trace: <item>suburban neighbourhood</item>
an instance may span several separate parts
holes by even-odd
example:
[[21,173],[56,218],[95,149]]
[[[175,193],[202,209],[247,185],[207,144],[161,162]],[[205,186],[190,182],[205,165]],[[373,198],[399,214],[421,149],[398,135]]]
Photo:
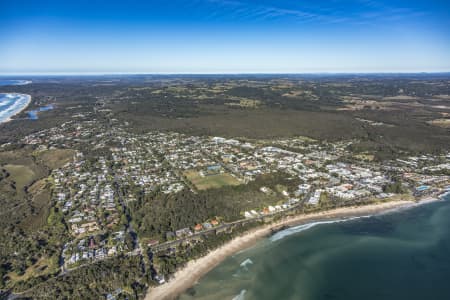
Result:
[[[450,169],[450,153],[438,156],[424,155],[387,161],[382,164],[373,161],[370,156],[355,156],[347,149],[353,141],[329,143],[317,141],[306,137],[266,140],[255,140],[209,136],[193,136],[172,132],[151,132],[136,134],[129,132],[127,126],[112,119],[107,123],[92,119],[88,121],[78,121],[79,115],[74,115],[72,120],[59,127],[41,131],[27,136],[21,141],[25,144],[38,145],[40,151],[55,148],[72,149],[73,158],[62,167],[54,170],[48,179],[53,187],[53,202],[67,225],[71,238],[61,250],[61,267],[64,271],[121,254],[141,254],[141,249],[176,252],[176,241],[202,242],[202,234],[214,230],[220,233],[232,230],[227,225],[285,213],[299,207],[314,210],[333,202],[341,206],[362,204],[369,201],[386,201],[401,197],[426,196],[448,189],[450,183],[448,173]],[[134,231],[127,206],[141,195],[154,193],[175,194],[185,189],[195,193],[203,190],[248,184],[258,176],[272,173],[279,173],[302,182],[293,188],[280,185],[275,187],[259,186],[260,195],[275,195],[275,201],[241,211],[241,220],[227,223],[225,216],[218,215],[186,227],[167,232],[160,236],[140,238]],[[88,155],[96,151],[100,152],[94,159]],[[155,277],[162,283],[164,277]],[[102,110],[96,114],[109,113]]]

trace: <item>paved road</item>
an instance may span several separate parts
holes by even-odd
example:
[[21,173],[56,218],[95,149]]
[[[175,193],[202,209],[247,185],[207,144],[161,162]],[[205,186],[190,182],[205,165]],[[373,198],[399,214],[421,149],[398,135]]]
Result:
[[218,230],[224,229],[224,230],[230,227],[244,223],[249,222],[255,222],[264,220],[264,218],[268,218],[273,217],[278,215],[282,215],[294,210],[302,208],[307,201],[308,196],[297,204],[287,209],[280,212],[276,212],[263,215],[253,218],[249,218],[243,219],[228,223],[223,224],[213,228],[197,232],[189,236],[184,237],[171,241],[159,244],[151,248],[153,252],[157,252],[161,251],[166,250],[183,242],[183,241],[187,241],[199,236],[202,236],[211,232],[214,232]]

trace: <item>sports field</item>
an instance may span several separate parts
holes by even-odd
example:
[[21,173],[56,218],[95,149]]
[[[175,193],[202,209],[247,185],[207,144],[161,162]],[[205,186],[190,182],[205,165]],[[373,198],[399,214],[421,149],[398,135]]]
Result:
[[238,185],[241,183],[235,178],[227,173],[205,176],[206,177],[201,176],[198,171],[193,170],[189,170],[184,172],[184,174],[191,183],[199,190],[204,190],[212,188],[219,188],[223,186],[230,185]]

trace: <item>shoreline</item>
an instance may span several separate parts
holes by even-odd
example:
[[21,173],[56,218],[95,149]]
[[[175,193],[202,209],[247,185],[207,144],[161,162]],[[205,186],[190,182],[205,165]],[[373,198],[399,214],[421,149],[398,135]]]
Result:
[[432,202],[443,201],[438,197],[427,197],[418,201],[404,200],[392,201],[374,204],[370,204],[361,206],[345,207],[314,213],[287,217],[279,221],[256,228],[244,233],[221,246],[211,251],[204,256],[197,259],[189,261],[184,267],[176,271],[173,277],[166,283],[153,288],[149,288],[144,300],[165,300],[174,299],[191,287],[202,277],[218,265],[228,257],[252,246],[262,239],[271,236],[276,233],[295,226],[316,222],[325,221],[342,218],[359,217],[369,215],[373,215],[391,212],[403,208],[410,208]]
[[0,125],[8,122],[14,120],[13,117],[21,113],[28,108],[28,107],[31,103],[32,99],[31,95],[18,93],[3,93],[1,94],[8,95],[19,95],[25,97],[27,100],[25,104],[19,109],[17,110],[12,114],[5,119],[4,120],[0,120]]
[[10,79],[2,80],[0,77],[0,86],[18,86],[27,85],[32,83],[32,80],[13,79]]

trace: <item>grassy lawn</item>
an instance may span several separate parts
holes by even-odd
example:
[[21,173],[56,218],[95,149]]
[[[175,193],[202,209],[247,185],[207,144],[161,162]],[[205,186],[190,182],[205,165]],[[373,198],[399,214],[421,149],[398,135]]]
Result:
[[41,258],[41,259],[31,266],[26,269],[24,274],[23,275],[19,275],[14,272],[7,273],[12,282],[25,281],[33,277],[39,276],[56,272],[59,268],[55,260],[53,260],[49,258]]
[[283,185],[279,184],[278,183],[275,187],[275,188],[278,193],[282,193],[283,191],[287,191],[287,187]]
[[440,127],[445,128],[450,128],[450,119],[436,119],[434,120],[426,122],[431,125]]
[[203,177],[198,172],[194,170],[184,172],[184,174],[193,185],[199,190],[204,190],[212,188],[219,188],[223,186],[230,185],[238,185],[241,183],[235,178],[227,173],[220,174],[207,176]]
[[19,190],[23,190],[23,188],[31,183],[35,178],[35,173],[29,167],[22,165],[17,165],[9,164],[4,166],[4,170],[5,168],[10,174],[11,181],[12,180],[16,182],[17,189]]
[[48,168],[53,169],[61,167],[72,160],[74,155],[75,155],[76,151],[69,149],[51,149],[53,150],[48,150],[35,153],[37,159],[42,163],[48,167]]
[[367,161],[373,161],[375,157],[374,155],[365,153],[360,153],[362,154],[358,154],[354,155],[355,158],[360,160]]

